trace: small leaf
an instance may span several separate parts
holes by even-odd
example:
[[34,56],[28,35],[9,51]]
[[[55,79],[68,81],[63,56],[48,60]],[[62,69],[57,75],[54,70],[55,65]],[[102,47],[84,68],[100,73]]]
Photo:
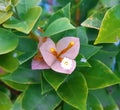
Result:
[[77,67],[91,67],[91,66],[88,62],[87,60],[83,55],[79,54],[76,59],[76,63]]
[[10,109],[12,105],[12,104],[8,96],[7,97],[4,93],[0,92],[0,109],[3,110],[10,110]]
[[70,105],[76,108],[77,109],[82,110],[86,110],[86,103],[88,91],[86,82],[84,78],[80,72],[74,71],[76,72],[74,72],[70,75],[68,77],[64,83],[58,88],[57,93],[62,100],[63,100]]
[[[19,63],[17,59],[17,58],[14,57],[14,53],[10,53],[6,54],[0,55],[0,65],[6,72],[10,72],[11,73],[17,69],[19,65]],[[11,65],[11,63],[12,63],[12,64]]]
[[10,52],[16,48],[18,44],[18,39],[16,35],[9,31],[5,29],[1,28],[0,29],[0,55],[3,54]]
[[19,40],[19,43],[16,49],[18,51],[21,53],[18,57],[18,59],[20,63],[21,64],[22,64],[29,60],[30,59],[36,54],[37,50],[37,43],[32,39],[26,38],[22,38],[22,36]]
[[29,85],[17,83],[12,81],[1,79],[5,84],[14,89],[18,91],[24,91],[27,87]]
[[81,38],[80,39],[81,44],[88,44],[88,37],[86,31],[87,30],[83,27],[78,27],[77,30],[77,37]]
[[67,5],[59,10],[53,15],[51,16],[46,26],[47,28],[49,24],[56,20],[60,18],[65,17],[69,19],[70,19],[70,3],[67,4]]
[[6,28],[15,29],[21,32],[28,34],[32,29],[40,16],[42,9],[40,7],[36,6],[37,7],[32,8],[27,11],[27,13],[23,13],[25,14],[21,17],[23,18],[21,19],[12,18],[3,24],[4,27]]
[[42,73],[43,71],[43,75],[46,80],[46,82],[47,80],[49,84],[56,90],[57,90],[62,83],[63,83],[67,76],[68,75],[58,73],[54,71],[50,70],[43,70]]
[[22,105],[23,94],[22,94],[20,95],[19,95],[13,105],[10,110],[23,110]]
[[105,43],[112,43],[117,42],[120,38],[120,32],[119,34],[120,28],[120,24],[119,26],[120,22],[120,10],[119,12],[120,8],[120,5],[118,5],[108,10],[105,15],[103,19],[102,24],[100,28],[100,29],[97,39],[96,39],[94,44]]
[[47,94],[43,95],[41,95],[41,89],[40,85],[30,85],[28,89],[25,91],[23,99],[22,105],[25,110],[54,110],[55,107],[56,109],[56,107],[60,102],[61,100],[60,99],[54,91],[48,92]]
[[105,89],[100,89],[102,90],[97,90],[92,92],[93,94],[94,95],[99,99],[103,106],[104,110],[119,110],[118,106],[117,105],[112,97]]
[[81,25],[86,27],[98,29],[100,28],[102,20],[104,16],[104,13],[102,12],[98,12],[94,14],[87,18]]
[[41,90],[42,92],[41,93],[42,95],[52,90],[53,89],[47,81],[42,77],[41,78]]
[[[33,7],[38,5],[39,4],[41,0],[30,0],[32,1],[26,0],[19,0],[18,5],[16,7],[17,10],[19,15],[20,15],[20,16],[24,14],[31,8],[33,8]],[[13,1],[14,0],[12,0],[12,1]]]
[[112,7],[119,4],[119,0],[108,0],[110,1],[105,0],[101,0],[101,1],[104,6],[105,7],[110,8],[108,7]]
[[100,61],[95,60],[91,60],[93,61],[90,61],[90,63],[92,67],[90,68],[85,68],[83,71],[81,70],[83,73],[86,79],[88,86],[89,89],[95,89],[107,87],[111,85],[113,85],[119,83],[120,83],[120,79],[108,68],[105,64]]
[[39,84],[40,82],[40,71],[33,71],[33,70],[21,67],[18,68],[18,69],[11,74],[7,75],[3,77],[2,76],[2,80],[6,80],[16,82],[14,83],[27,84]]
[[87,110],[103,110],[102,104],[101,103],[96,96],[95,96],[91,94],[88,95],[87,106]]
[[47,28],[43,34],[43,36],[51,36],[64,31],[72,29],[76,29],[75,28],[71,23],[70,25],[70,20],[68,18],[62,17],[64,18],[60,18],[52,22]]
[[1,24],[6,21],[12,16],[13,12],[0,12],[0,24]]
[[88,59],[97,53],[101,48],[102,47],[99,47],[91,45],[85,45],[81,44],[80,51],[80,53],[84,56],[85,56],[86,59]]

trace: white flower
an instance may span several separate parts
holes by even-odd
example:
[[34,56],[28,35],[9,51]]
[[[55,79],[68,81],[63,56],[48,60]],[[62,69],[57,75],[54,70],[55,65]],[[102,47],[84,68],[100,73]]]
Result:
[[64,57],[61,63],[61,67],[66,70],[70,70],[72,67],[72,60],[68,58]]
[[84,58],[80,58],[82,59],[80,61],[84,63],[88,61]]

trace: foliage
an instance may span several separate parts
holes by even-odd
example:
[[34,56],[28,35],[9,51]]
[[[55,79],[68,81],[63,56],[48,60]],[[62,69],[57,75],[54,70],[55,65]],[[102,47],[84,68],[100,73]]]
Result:
[[[57,4],[55,6],[51,6],[52,11],[45,11],[44,7],[39,7],[40,0],[0,0],[0,110],[119,110],[120,108],[120,42],[120,0],[57,0]],[[39,62],[40,53],[39,53],[41,46],[40,39],[45,40],[47,37],[54,41],[51,42],[57,43],[59,40],[68,37],[76,37],[80,39],[80,49],[76,58],[72,60],[76,61],[76,67],[74,71],[70,74],[65,74],[54,71],[54,69],[44,69],[32,70],[32,62],[35,57]],[[67,42],[63,42],[62,48]],[[71,51],[71,56],[75,53]],[[53,49],[50,51],[55,52]],[[69,51],[65,49],[64,51]]]

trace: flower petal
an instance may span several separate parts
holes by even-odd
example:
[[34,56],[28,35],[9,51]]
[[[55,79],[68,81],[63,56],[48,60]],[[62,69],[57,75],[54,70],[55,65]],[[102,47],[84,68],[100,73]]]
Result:
[[76,59],[74,58],[78,55],[80,47],[80,40],[79,42],[80,39],[79,38],[71,37],[66,37],[64,38],[63,38],[59,41],[58,42],[56,45],[56,46],[58,53],[59,53],[66,48],[67,48],[70,43],[70,42],[74,42],[74,45],[64,53],[60,55],[62,56],[60,57],[67,57],[71,59]]
[[42,61],[41,59],[41,61],[33,59],[32,62],[32,70],[45,69],[49,69],[50,68],[43,59]]
[[58,59],[52,54],[53,53],[49,50],[52,48],[54,48],[56,51],[56,48],[54,42],[50,39],[48,40],[44,43],[41,45],[40,50],[41,53],[43,58],[47,64],[51,67],[51,66],[55,61],[56,60]]
[[73,59],[72,62],[72,68],[69,70],[65,70],[63,67],[62,69],[61,62],[57,60],[51,67],[51,69],[57,72],[67,74],[71,74],[74,70],[76,66],[76,63]]

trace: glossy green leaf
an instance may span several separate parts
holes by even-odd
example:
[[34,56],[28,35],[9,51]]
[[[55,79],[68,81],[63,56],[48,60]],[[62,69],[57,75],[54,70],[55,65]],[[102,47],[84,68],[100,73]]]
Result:
[[15,29],[21,32],[28,34],[32,29],[40,16],[42,9],[41,8],[36,6],[37,7],[32,8],[27,11],[27,13],[24,13],[24,14],[21,19],[18,19],[14,18],[14,17],[9,20],[2,25],[6,28]]
[[119,27],[120,21],[120,10],[119,12],[120,8],[120,5],[118,5],[114,7],[107,11],[103,19],[100,29],[97,39],[96,39],[94,44],[105,43],[112,43],[116,42],[120,39],[120,35],[119,30],[120,32],[120,25]]
[[65,17],[69,19],[70,19],[70,3],[67,4],[67,5],[59,10],[52,16],[50,18],[46,26],[46,27],[54,21],[60,18]]
[[31,8],[33,8],[33,7],[38,5],[38,3],[42,0],[30,0],[32,1],[26,0],[19,0],[18,4],[16,8],[18,12],[18,13],[20,16],[24,14]]
[[103,89],[99,90],[93,91],[93,93],[97,98],[98,96],[98,98],[102,104],[104,109],[105,110],[119,110],[118,106],[117,105],[111,95],[106,91],[104,90],[106,89]]
[[4,93],[0,92],[0,109],[3,110],[10,110],[10,109],[12,105],[12,104],[8,96],[7,97]]
[[25,84],[22,84],[11,81],[2,79],[3,82],[7,85],[15,90],[20,91],[24,91],[27,87],[29,85]]
[[[22,37],[24,38],[21,37],[19,40],[19,42],[18,46],[16,50],[20,52],[21,53],[18,57],[18,59],[20,63],[21,64],[22,64],[30,59],[36,54],[37,50],[37,43],[32,39],[26,38]],[[26,65],[28,65],[27,63]]]
[[11,4],[14,6],[15,6],[21,1],[19,0],[11,0]]
[[[94,58],[99,60],[103,62],[105,64],[110,68],[112,69],[113,64],[115,59],[115,55],[116,56],[118,52],[116,51],[109,51],[101,50],[96,54],[95,54]],[[103,56],[104,56],[104,57],[103,58]]]
[[86,79],[87,83],[89,89],[95,89],[107,87],[111,85],[113,85],[119,83],[120,83],[120,79],[108,68],[105,64],[100,61],[96,60],[92,60],[91,62],[90,60],[90,63],[92,67],[83,69],[83,71],[82,71]]
[[13,12],[0,12],[0,24],[1,24],[6,21],[12,16]]
[[19,67],[18,69],[11,74],[7,75],[1,78],[4,80],[12,81],[16,83],[25,84],[39,84],[40,82],[40,71],[28,69],[27,68]]
[[112,92],[111,93],[113,94],[111,94],[117,105],[120,105],[120,85],[114,85],[112,88]]
[[31,85],[26,91],[24,94],[23,101],[22,105],[25,110],[54,110],[55,107],[56,109],[56,107],[60,102],[61,100],[60,99],[54,91],[48,92],[47,94],[43,95],[41,95],[41,89],[40,85]]
[[43,75],[46,80],[46,82],[47,80],[49,84],[56,90],[58,89],[60,85],[64,82],[67,77],[67,75],[55,72],[56,71],[48,70],[43,70],[42,73],[43,71]]
[[120,1],[118,0],[107,0],[109,1],[105,0],[101,0],[101,1],[105,8],[106,7],[112,7],[119,4]]
[[86,110],[86,103],[88,91],[87,85],[85,80],[83,76],[80,72],[74,71],[76,72],[74,72],[70,75],[68,77],[64,83],[58,88],[57,93],[61,99],[65,101],[67,103],[76,108],[80,110]]
[[80,51],[81,54],[87,59],[88,59],[97,53],[101,48],[102,47],[99,47],[91,45],[85,45],[81,44]]
[[104,16],[104,13],[102,12],[98,12],[94,14],[87,18],[81,25],[86,27],[98,29],[100,28],[102,20]]
[[87,104],[87,110],[103,110],[102,104],[101,103],[96,96],[95,96],[91,94],[88,95]]
[[41,93],[42,95],[52,90],[53,89],[51,85],[42,77],[41,78],[41,90],[42,92]]
[[22,104],[23,94],[19,95],[18,97],[14,103],[10,110],[25,110],[22,108]]
[[7,72],[13,73],[12,72],[14,71],[18,68],[19,64],[18,60],[14,57],[14,53],[10,53],[6,54],[0,55],[0,66]]
[[69,105],[69,104],[64,103],[63,108],[63,110],[79,110],[75,108],[74,107]]
[[99,0],[84,0],[80,1],[80,12],[82,12],[80,15],[80,22],[83,22],[86,18],[88,14],[89,11],[95,7]]
[[87,60],[83,55],[79,54],[78,55],[76,59],[76,63],[77,67],[91,67],[91,66],[88,62]]
[[9,31],[5,29],[1,28],[0,29],[0,55],[3,54],[7,53],[13,50],[17,47],[18,43],[18,39],[16,35]]
[[64,31],[72,29],[76,29],[75,28],[71,23],[70,25],[70,20],[68,18],[64,17],[62,18],[60,18],[54,21],[48,26],[43,35],[44,36],[51,36]]
[[77,30],[77,37],[81,38],[80,39],[80,43],[86,45],[84,44],[88,44],[88,37],[86,31],[87,30],[83,27],[79,27],[75,30]]

